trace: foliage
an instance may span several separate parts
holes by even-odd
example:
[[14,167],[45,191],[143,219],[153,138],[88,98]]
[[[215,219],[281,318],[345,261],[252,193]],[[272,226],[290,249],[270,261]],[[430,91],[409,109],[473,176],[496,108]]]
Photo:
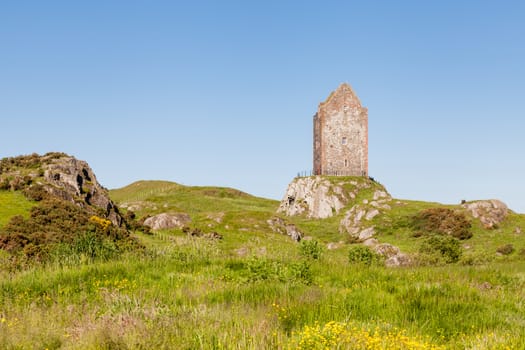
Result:
[[514,246],[511,244],[506,244],[497,248],[497,252],[503,255],[508,255],[512,254],[515,250]]
[[315,260],[319,260],[321,257],[323,252],[323,248],[319,242],[315,240],[302,240],[300,243],[299,248],[301,256],[306,257],[304,258]]
[[99,236],[94,242],[111,241],[123,248],[128,248],[131,240],[128,232],[124,229],[112,225],[109,220],[96,216],[90,216],[89,212],[71,203],[56,199],[46,199],[30,210],[29,219],[21,216],[15,216],[0,230],[0,248],[15,254],[21,254],[38,261],[42,261],[48,259],[55,245],[60,244],[72,245],[72,249],[81,242],[80,238]]
[[421,244],[420,249],[420,253],[425,254],[432,256],[436,256],[442,259],[447,263],[452,263],[456,262],[461,258],[462,250],[459,242],[456,238],[449,236],[434,235],[429,237]]
[[293,283],[311,284],[313,280],[313,276],[308,262],[304,261],[293,262],[289,264],[283,264],[282,262],[269,260],[265,258],[253,257],[246,261],[245,268],[242,273],[246,281],[250,282],[265,281],[287,281]]
[[368,246],[360,245],[355,244],[351,246],[348,253],[348,260],[351,264],[355,264],[367,266],[372,266],[370,265],[375,264],[381,260],[379,255],[372,251]]
[[42,185],[36,184],[37,185],[32,185],[25,188],[22,192],[28,199],[35,201],[40,201],[44,199],[49,198],[49,194],[48,193]]
[[451,209],[443,208],[430,208],[420,212],[413,217],[411,225],[419,235],[432,233],[452,236],[458,239],[464,240],[472,237],[471,224],[464,213],[458,212]]

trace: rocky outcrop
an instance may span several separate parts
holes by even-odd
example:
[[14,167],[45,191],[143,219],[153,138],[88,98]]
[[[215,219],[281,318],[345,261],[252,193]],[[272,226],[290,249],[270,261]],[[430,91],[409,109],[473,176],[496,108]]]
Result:
[[284,197],[278,209],[278,213],[283,213],[289,216],[301,215],[305,213],[311,218],[326,218],[331,216],[345,206],[347,200],[343,195],[342,189],[338,186],[332,186],[331,182],[319,176],[311,177],[297,178],[289,185]]
[[466,209],[472,216],[480,221],[484,228],[489,229],[497,228],[500,223],[504,221],[508,213],[508,208],[505,203],[498,200],[483,200],[479,201],[475,201],[462,204],[462,207]]
[[375,230],[374,226],[369,226],[366,223],[382,213],[383,211],[392,209],[388,203],[392,200],[390,196],[386,191],[380,190],[376,190],[373,194],[371,200],[365,199],[359,204],[352,206],[345,214],[344,218],[341,220],[339,230],[342,233],[348,233],[354,238],[360,241],[364,241],[371,238],[375,234]]
[[267,222],[272,231],[281,234],[289,236],[293,241],[299,242],[302,238],[303,234],[299,231],[295,225],[287,223],[286,221],[279,217],[275,217],[268,220]]
[[50,157],[42,156],[42,165],[44,181],[41,184],[45,190],[53,196],[76,204],[84,208],[99,210],[115,225],[120,226],[123,220],[114,203],[110,200],[108,190],[101,186],[98,182],[95,175],[87,162],[66,155],[58,157],[54,156]]
[[177,228],[181,228],[185,226],[192,221],[189,215],[184,213],[170,214],[166,213],[162,213],[157,215],[150,217],[144,220],[144,225],[149,227],[153,230],[159,230]]
[[320,176],[313,176],[311,177],[300,177],[296,178],[290,183],[278,209],[278,213],[282,213],[286,215],[291,216],[306,214],[310,218],[326,218],[331,217],[337,214],[351,201],[356,198],[360,191],[372,187],[371,181],[366,178],[361,178],[354,180],[349,180],[345,177],[337,178],[328,178]]

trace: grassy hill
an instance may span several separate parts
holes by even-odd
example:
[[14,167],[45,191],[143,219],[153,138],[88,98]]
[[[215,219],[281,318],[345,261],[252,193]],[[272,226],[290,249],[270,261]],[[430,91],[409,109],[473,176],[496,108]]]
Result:
[[[524,216],[511,213],[499,227],[489,231],[471,217],[473,238],[461,241],[464,256],[456,263],[404,268],[387,268],[376,262],[351,263],[348,256],[355,245],[348,243],[329,251],[325,244],[346,239],[338,230],[345,209],[329,219],[310,219],[305,216],[281,217],[289,224],[293,224],[312,240],[299,243],[271,229],[268,220],[275,217],[279,202],[252,196],[234,189],[211,187],[191,187],[163,181],[140,181],[110,192],[111,198],[123,208],[134,211],[140,217],[162,213],[187,213],[191,216],[190,228],[221,233],[222,239],[192,236],[179,228],[145,234],[138,232],[134,235],[147,247],[143,250],[124,254],[112,259],[61,261],[16,269],[8,256],[0,256],[0,341],[4,348],[46,349],[398,349],[525,349],[525,258],[519,253],[525,247],[523,235],[515,228],[525,229]],[[460,208],[425,202],[392,200],[391,209],[365,223],[375,226],[378,241],[395,244],[406,252],[417,254],[424,239],[410,223],[415,214],[430,208]],[[27,212],[30,201],[18,208],[0,212],[0,217]],[[497,248],[511,243],[515,250],[509,255],[497,255]],[[0,192],[0,196],[16,202],[16,193]],[[356,199],[362,202],[372,192]]]
[[25,217],[29,214],[30,209],[35,205],[35,203],[27,199],[22,193],[18,192],[4,191],[0,190],[0,228],[8,222],[10,218],[16,215],[21,215]]

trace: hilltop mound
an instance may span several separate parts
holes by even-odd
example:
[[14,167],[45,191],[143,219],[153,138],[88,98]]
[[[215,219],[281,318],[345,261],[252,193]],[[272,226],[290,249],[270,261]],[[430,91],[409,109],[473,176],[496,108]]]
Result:
[[108,190],[99,184],[94,173],[88,163],[63,153],[48,153],[42,156],[36,154],[0,159],[0,189],[15,191],[22,191],[31,199],[38,201],[47,198],[55,198],[69,202],[87,210],[94,214],[101,214],[117,226],[121,226],[123,220],[114,204],[109,197]]
[[8,222],[0,229],[0,247],[11,252],[22,252],[27,255],[40,257],[48,251],[49,245],[67,242],[72,243],[79,237],[88,233],[94,234],[97,239],[115,242],[128,240],[129,234],[126,228],[126,222],[109,196],[108,190],[100,185],[88,163],[62,153],[49,153],[42,156],[36,154],[0,159],[0,190],[7,199],[6,193],[22,193],[27,198],[24,210],[9,212],[11,218],[3,218],[3,222]]
[[[494,257],[500,246],[504,243],[522,247],[523,243],[518,239],[524,223],[524,216],[511,212],[503,202],[496,200],[485,200],[466,202],[456,205],[445,205],[437,203],[421,202],[393,199],[382,185],[365,177],[312,176],[295,178],[290,184],[277,210],[287,225],[292,225],[305,236],[313,236],[329,242],[326,246],[330,249],[339,249],[347,243],[361,243],[387,258],[387,264],[406,264],[409,260],[402,254],[407,253],[417,257],[428,246],[428,240],[433,240],[434,248],[441,253],[439,245],[448,244],[457,245],[458,256],[463,253],[473,261],[490,249],[487,255],[490,259]],[[450,241],[452,239],[462,243]]]

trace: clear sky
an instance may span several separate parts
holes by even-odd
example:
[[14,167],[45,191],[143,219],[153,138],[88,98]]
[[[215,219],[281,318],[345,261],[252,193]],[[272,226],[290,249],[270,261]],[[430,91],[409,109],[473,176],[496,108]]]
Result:
[[312,118],[318,106],[341,82],[349,82],[369,112],[369,170],[395,197],[453,203],[463,200],[499,198],[516,211],[525,213],[525,2],[520,0],[364,1],[111,1],[0,1],[0,157],[61,150],[89,162],[103,186],[117,188],[142,179],[170,180],[188,185],[213,185],[234,187],[259,196],[280,199],[296,172],[312,169]]

